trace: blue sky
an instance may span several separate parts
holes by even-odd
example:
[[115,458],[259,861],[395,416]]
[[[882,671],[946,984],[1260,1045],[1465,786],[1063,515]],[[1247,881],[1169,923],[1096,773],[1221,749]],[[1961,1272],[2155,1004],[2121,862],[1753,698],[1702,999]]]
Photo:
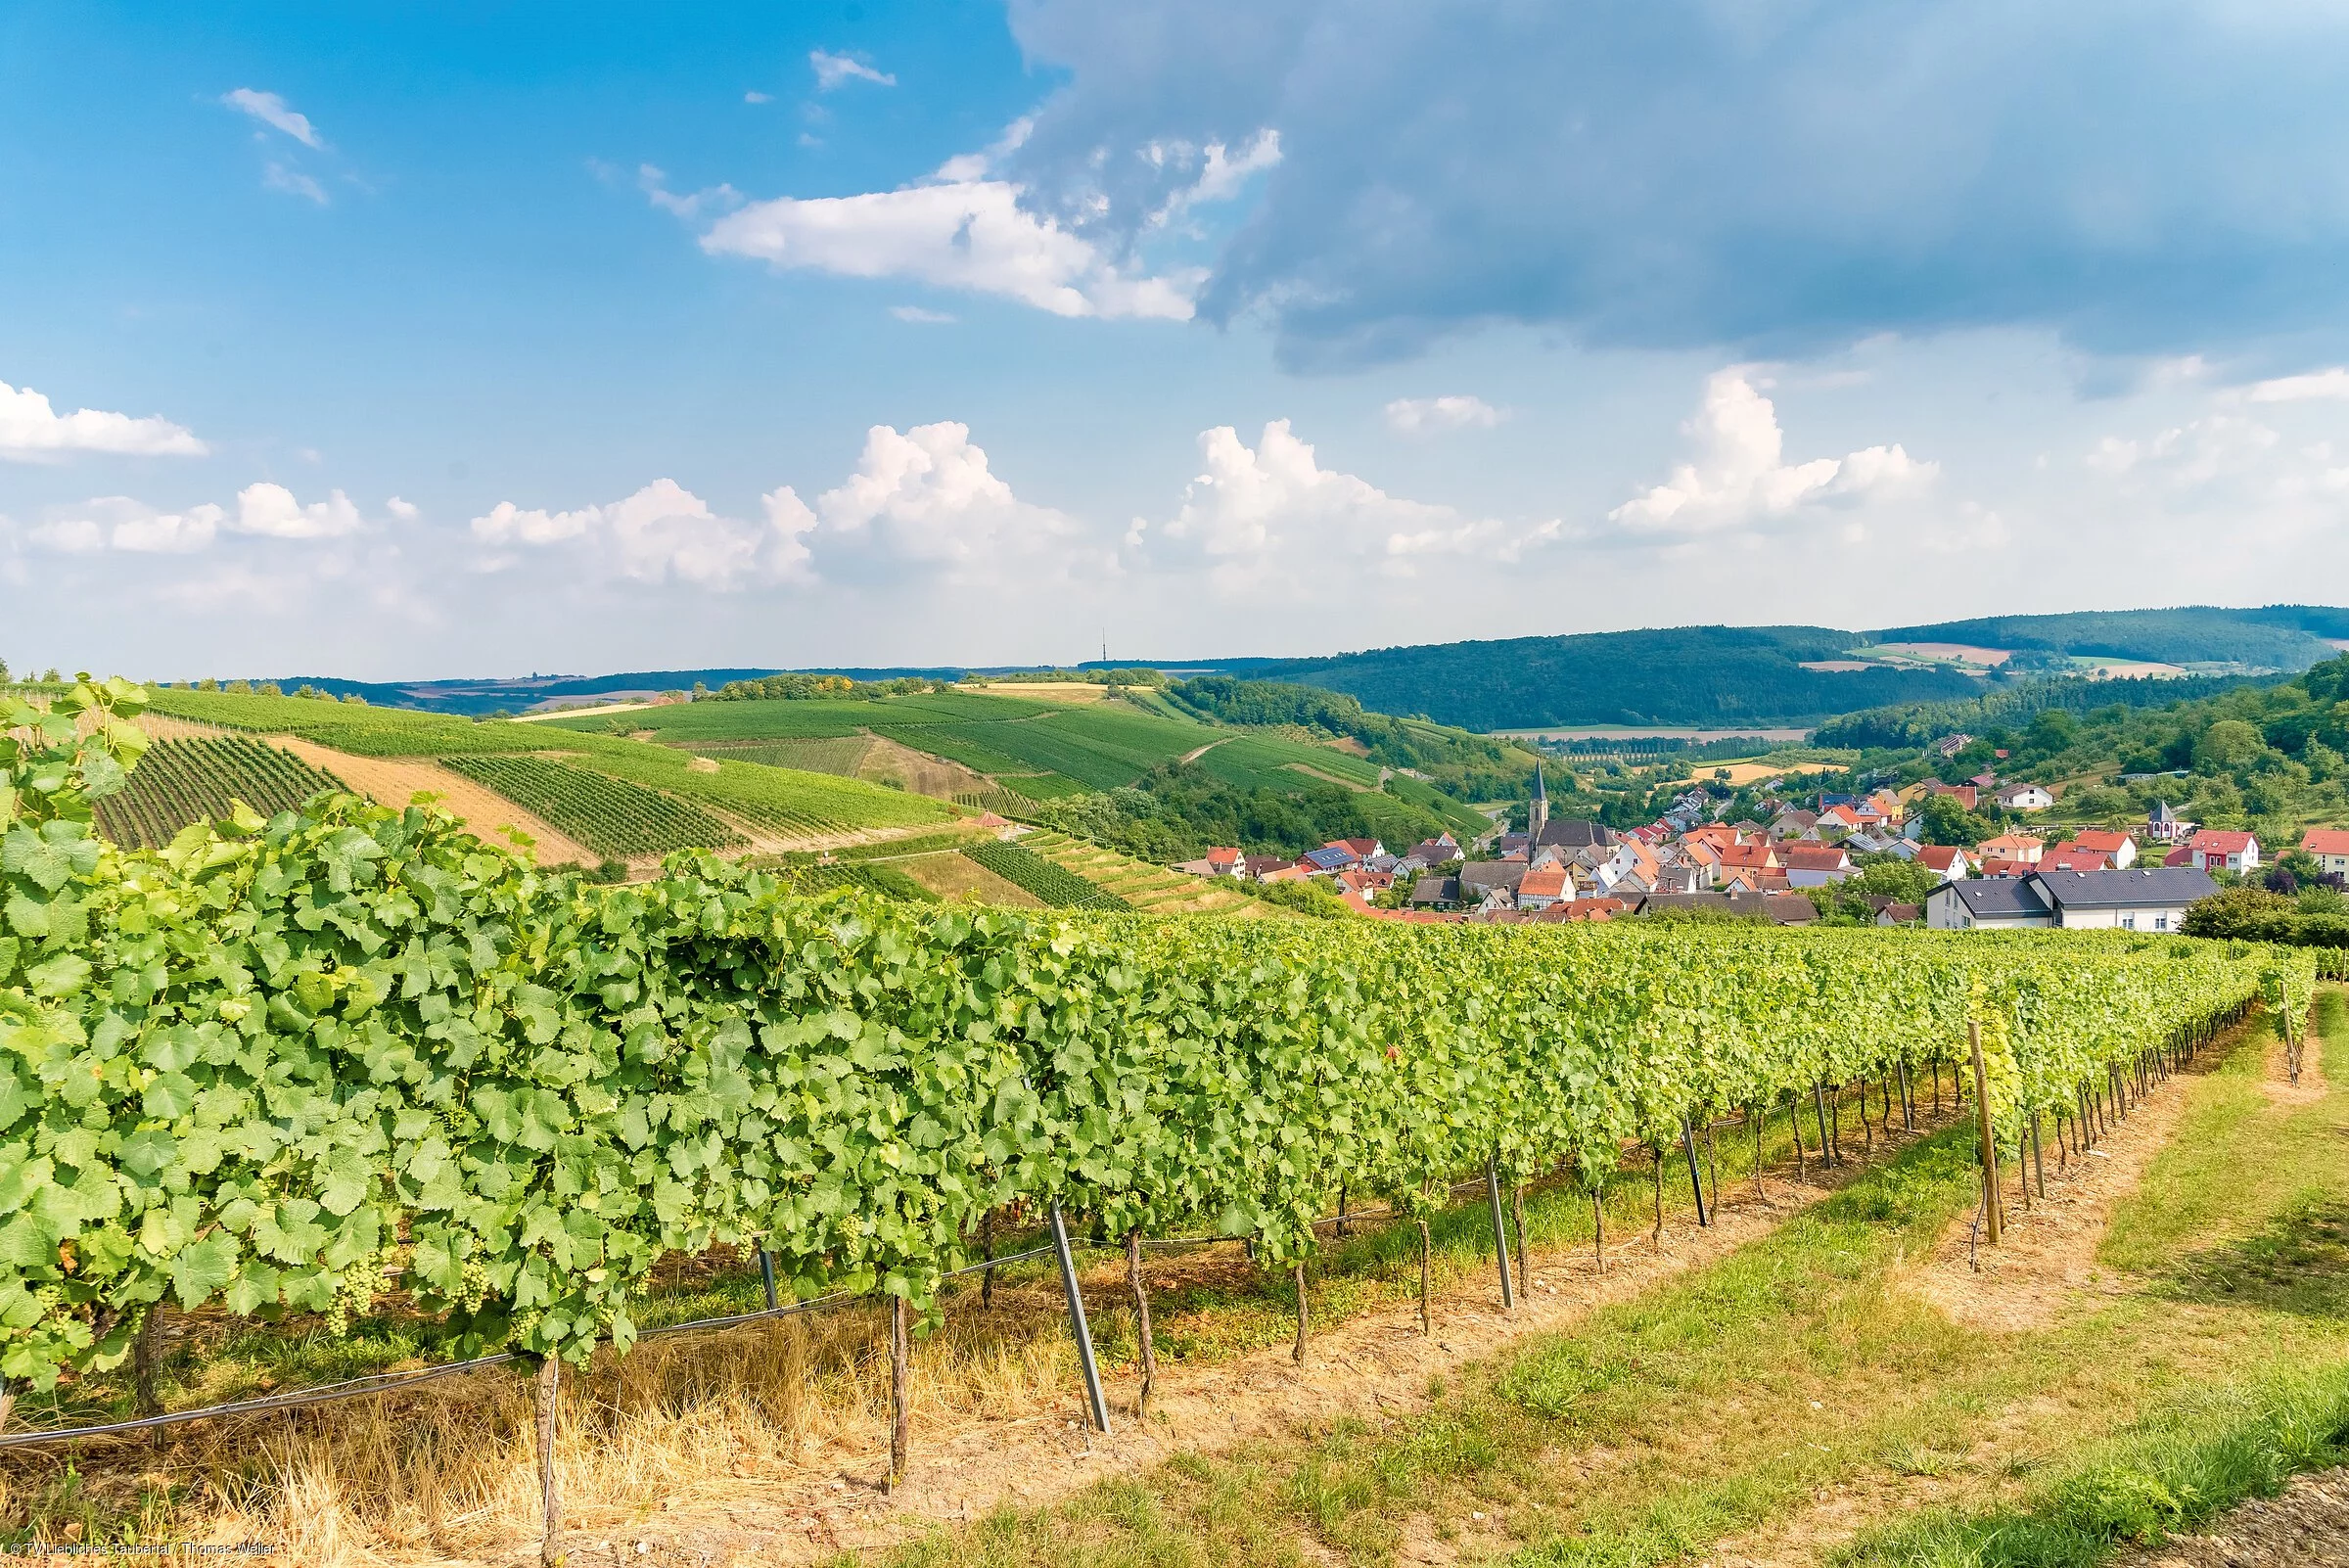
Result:
[[1240,0],[883,4],[781,7],[16,6],[0,29],[0,657],[158,675],[321,672],[382,677],[741,664],[1006,662],[1272,653],[1718,620],[1867,625],[1996,611],[2332,598],[2348,585],[2349,14],[2319,4],[1427,4]]

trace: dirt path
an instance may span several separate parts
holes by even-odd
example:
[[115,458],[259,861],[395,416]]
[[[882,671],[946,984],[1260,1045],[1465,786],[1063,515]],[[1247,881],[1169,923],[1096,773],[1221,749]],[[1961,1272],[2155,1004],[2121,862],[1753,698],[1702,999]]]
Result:
[[2349,1568],[2349,1469],[2296,1477],[2280,1497],[2243,1503],[2213,1520],[2203,1532],[2174,1540],[2159,1548],[2133,1550],[2114,1558],[2114,1568]]
[[[1967,1255],[1973,1212],[1949,1226],[1930,1256],[1917,1261],[1902,1283],[1958,1320],[1999,1334],[2041,1329],[2086,1306],[2130,1293],[2130,1281],[2096,1263],[2096,1251],[2116,1207],[2136,1191],[2152,1161],[2170,1141],[2185,1111],[2188,1086],[2223,1055],[2212,1051],[2197,1069],[2160,1084],[2088,1154],[2059,1163],[2051,1138],[2046,1142],[2047,1197],[2021,1208],[2011,1165],[2002,1166],[2007,1226],[2001,1247],[1978,1246],[1979,1271]],[[1711,1557],[1720,1568],[1811,1568],[1870,1527],[1955,1495],[1959,1483],[1933,1477],[1903,1478],[1871,1473],[1821,1495],[1811,1506],[1764,1531],[1723,1542]],[[2280,1087],[2295,1096],[2324,1093],[2319,1042],[2312,1028],[2300,1087],[2286,1086],[2280,1046],[2269,1055],[2270,1093]],[[1995,1421],[1971,1455],[1987,1466],[2006,1448]],[[2278,1563],[2327,1562],[2326,1558],[2276,1558]],[[2230,1559],[2180,1559],[2198,1568]],[[2248,1557],[2244,1565],[2272,1560]]]
[[657,1520],[581,1516],[576,1542],[646,1542],[651,1549],[632,1561],[795,1565],[911,1539],[938,1525],[976,1520],[1001,1504],[1031,1506],[1057,1501],[1102,1479],[1154,1466],[1180,1453],[1217,1453],[1246,1439],[1284,1436],[1346,1414],[1385,1420],[1426,1408],[1430,1380],[1491,1357],[1520,1337],[1568,1329],[1601,1306],[1630,1299],[1684,1269],[1710,1264],[1762,1235],[1865,1169],[1858,1161],[1800,1184],[1773,1173],[1765,1205],[1747,1187],[1726,1194],[1711,1228],[1675,1220],[1660,1253],[1644,1231],[1608,1249],[1606,1272],[1598,1274],[1589,1248],[1535,1253],[1530,1300],[1504,1315],[1493,1276],[1462,1278],[1435,1302],[1433,1334],[1421,1334],[1412,1305],[1378,1309],[1313,1336],[1302,1368],[1279,1347],[1214,1364],[1162,1366],[1146,1422],[1133,1419],[1134,1380],[1129,1372],[1107,1377],[1113,1431],[1102,1438],[1082,1422],[1082,1394],[1072,1378],[1061,1409],[1048,1414],[925,1431],[918,1410],[907,1483],[890,1498],[876,1488],[887,1462],[878,1426],[869,1457],[836,1474],[739,1479],[665,1502]]
[[1227,736],[1207,743],[1177,758],[1178,762],[1186,765],[1195,762],[1208,752],[1231,738]]
[[428,761],[367,758],[324,748],[293,736],[269,736],[272,743],[330,772],[354,789],[387,806],[403,807],[418,791],[439,794],[442,807],[458,817],[474,835],[493,843],[505,843],[501,830],[511,825],[534,839],[538,864],[595,864],[600,857],[532,814],[471,780]]

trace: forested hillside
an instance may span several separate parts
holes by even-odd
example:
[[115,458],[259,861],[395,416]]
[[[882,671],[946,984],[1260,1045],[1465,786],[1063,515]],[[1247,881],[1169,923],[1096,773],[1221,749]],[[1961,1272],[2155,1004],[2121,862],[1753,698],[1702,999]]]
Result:
[[[2005,777],[2034,779],[2063,787],[2050,820],[2117,823],[2140,818],[2155,799],[2201,825],[2254,831],[2271,856],[2296,846],[2306,827],[2349,824],[2349,658],[2334,658],[2290,680],[2242,683],[2215,695],[2154,707],[2129,707],[2113,701],[2081,713],[2059,706],[1980,726],[1958,726],[1973,743],[1947,761],[1917,755],[1929,738],[1913,714],[1856,715],[1820,730],[1820,740],[1855,746],[1885,740],[1866,756],[1863,770],[1898,768],[1902,777],[1919,778],[1930,770],[1955,780],[1989,765]],[[2142,695],[2174,683],[2117,682],[2083,686],[2090,691]]]
[[1353,695],[1367,709],[1482,730],[1554,725],[1633,723],[1714,725],[1801,721],[1886,704],[1964,697],[1980,690],[1975,680],[1952,670],[1879,668],[1857,670],[1815,670],[1803,664],[1844,660],[1862,637],[1855,632],[1809,626],[1702,626],[1400,647],[1270,665],[1254,671],[1265,679],[1304,683]]
[[2349,610],[2313,606],[2281,605],[2248,610],[2206,607],[1982,618],[1879,630],[1870,635],[1878,642],[1940,642],[2180,664],[2237,664],[2257,669],[2296,671],[2331,657],[2336,650],[2325,639],[2349,637]]

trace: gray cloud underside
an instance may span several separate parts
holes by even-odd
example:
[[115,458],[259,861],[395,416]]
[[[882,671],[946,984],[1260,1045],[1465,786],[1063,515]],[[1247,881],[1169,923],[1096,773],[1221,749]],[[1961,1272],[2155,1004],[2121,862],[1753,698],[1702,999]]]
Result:
[[2308,3],[2196,3],[1762,4],[1274,0],[1013,0],[1013,27],[1034,62],[1069,72],[1015,160],[1030,201],[1113,247],[1142,235],[1182,172],[1134,152],[1151,144],[1237,142],[1274,126],[1284,153],[1251,217],[1223,247],[1199,305],[1204,318],[1268,317],[1291,364],[1351,363],[1408,355],[1441,334],[1494,320],[1555,326],[1591,345],[1796,352],[1879,332],[2009,324],[2050,328],[2092,351],[2176,352],[2291,331],[2338,346],[2348,293],[2349,12]]

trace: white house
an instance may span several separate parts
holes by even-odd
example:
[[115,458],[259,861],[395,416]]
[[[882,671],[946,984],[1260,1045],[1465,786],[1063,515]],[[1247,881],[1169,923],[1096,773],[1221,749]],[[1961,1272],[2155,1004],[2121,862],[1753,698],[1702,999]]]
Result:
[[2119,929],[2149,932],[2179,931],[2188,905],[2219,890],[2206,872],[2190,867],[2142,867],[2128,870],[2033,872],[2021,877],[1942,884],[1926,900],[1926,924],[1936,929]]
[[2072,841],[2081,849],[2104,853],[2110,865],[2117,869],[2128,869],[2138,860],[2138,846],[2134,836],[2126,832],[2096,829],[2081,829]]
[[2043,787],[2032,783],[2018,783],[2000,788],[1995,798],[2002,807],[2011,810],[2033,812],[2047,809],[2054,805],[2054,797]]
[[2057,923],[2054,912],[2033,888],[2036,877],[1968,879],[1942,882],[1925,899],[1925,923],[1929,929],[1946,930],[2053,928]]
[[2056,911],[2058,924],[2067,929],[2119,929],[2161,932],[2178,931],[2188,905],[2220,890],[2205,872],[2189,867],[2140,867],[2125,870],[2039,872],[2032,879],[2041,898]]
[[2323,871],[2327,873],[2349,875],[2349,831],[2326,829],[2311,829],[2304,837],[2301,849],[2315,858]]

